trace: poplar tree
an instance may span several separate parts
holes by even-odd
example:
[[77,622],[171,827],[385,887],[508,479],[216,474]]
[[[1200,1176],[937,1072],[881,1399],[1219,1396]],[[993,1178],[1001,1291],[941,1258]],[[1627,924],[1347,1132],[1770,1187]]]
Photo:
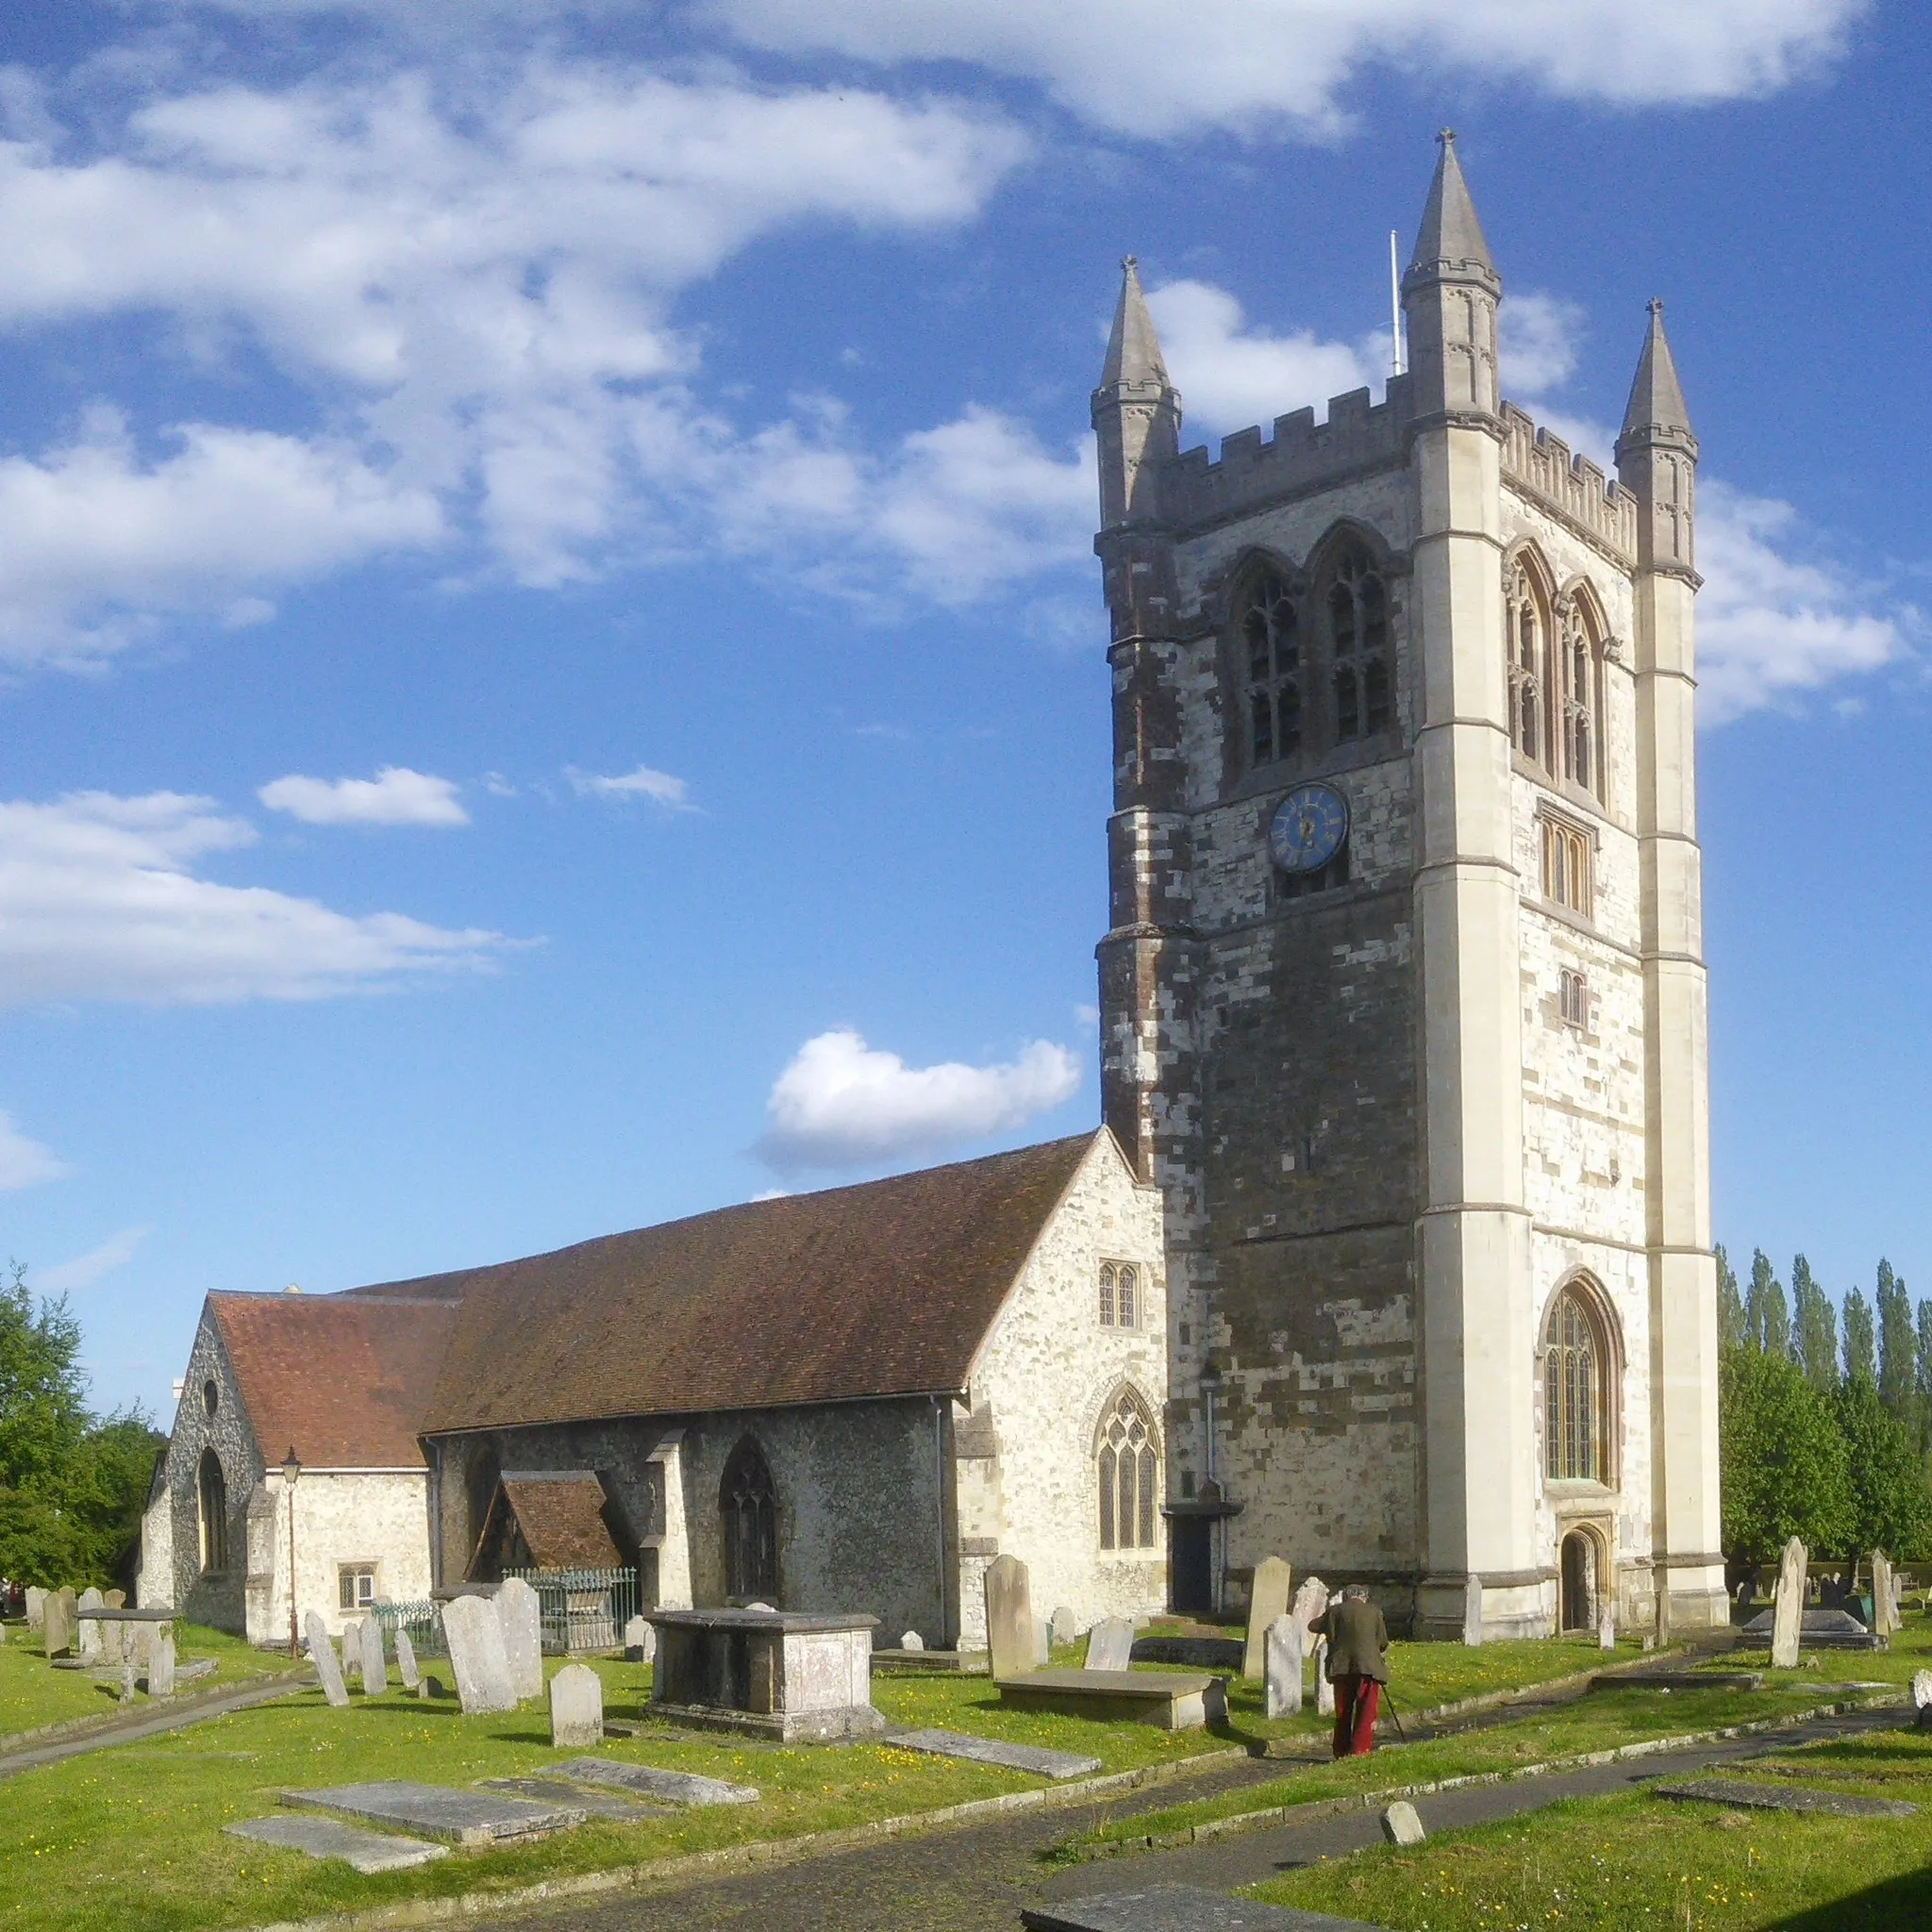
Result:
[[1843,1304],[1843,1356],[1845,1378],[1848,1382],[1860,1380],[1875,1385],[1876,1375],[1874,1328],[1872,1308],[1860,1290],[1854,1288],[1846,1293]]
[[[1720,1243],[1715,1250],[1717,1275],[1717,1305],[1721,1347],[1727,1349],[1742,1345],[1745,1338],[1745,1312],[1736,1275],[1724,1246]],[[1932,1355],[1928,1355],[1925,1363],[1926,1371],[1932,1371]],[[1932,1328],[1926,1328],[1927,1341],[1932,1342]]]
[[1765,1354],[1790,1357],[1791,1341],[1789,1308],[1783,1286],[1777,1281],[1769,1259],[1760,1249],[1754,1251],[1751,1279],[1746,1300],[1746,1334],[1749,1343]]
[[1793,1353],[1812,1385],[1826,1394],[1836,1389],[1839,1379],[1837,1323],[1835,1307],[1814,1278],[1807,1258],[1802,1253],[1793,1257],[1792,1270]]
[[1928,1453],[1932,1453],[1932,1300],[1921,1300],[1917,1306],[1917,1388],[1919,1397],[1922,1444]]
[[1917,1434],[1916,1344],[1913,1313],[1904,1279],[1895,1275],[1887,1260],[1880,1260],[1877,1284],[1877,1328],[1878,1387],[1881,1397],[1891,1413]]

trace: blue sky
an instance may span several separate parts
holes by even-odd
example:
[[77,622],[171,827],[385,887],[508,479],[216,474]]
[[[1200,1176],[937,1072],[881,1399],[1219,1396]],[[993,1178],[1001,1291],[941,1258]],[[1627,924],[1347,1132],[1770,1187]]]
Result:
[[1122,252],[1139,254],[1193,432],[1210,439],[1383,375],[1389,229],[1413,234],[1441,125],[1453,124],[1507,287],[1506,390],[1583,447],[1603,451],[1635,362],[1647,297],[1662,294],[1705,453],[1703,788],[1719,1239],[1868,1284],[1879,1252],[1932,1292],[1924,1147],[1926,749],[1928,149],[1932,29],[1907,6],[1789,0],[1232,0],[1209,12],[1166,0],[706,0],[694,5],[8,5],[0,106],[0,1241],[83,1317],[98,1400],[167,1409],[202,1294],[212,1289],[333,1288],[507,1257],[749,1197],[1079,1129],[1097,1117],[1091,948],[1103,926],[1108,720],[1086,417]]

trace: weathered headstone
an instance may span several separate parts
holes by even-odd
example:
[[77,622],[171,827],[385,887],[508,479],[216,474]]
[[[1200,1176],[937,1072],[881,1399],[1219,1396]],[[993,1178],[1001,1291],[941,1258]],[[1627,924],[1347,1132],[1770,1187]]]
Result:
[[131,1626],[126,1641],[125,1657],[134,1667],[138,1676],[146,1677],[154,1643],[157,1626],[153,1623],[142,1622]]
[[1077,1639],[1079,1632],[1076,1615],[1070,1606],[1060,1605],[1053,1610],[1049,1623],[1049,1642],[1051,1646],[1070,1645]]
[[104,1598],[97,1588],[90,1586],[80,1593],[76,1603],[78,1655],[84,1662],[98,1663],[102,1660],[103,1645],[100,1622],[88,1613],[105,1607]]
[[1598,1627],[1599,1648],[1606,1651],[1614,1651],[1617,1641],[1614,1608],[1607,1604],[1600,1613]]
[[1301,1712],[1304,1694],[1304,1627],[1293,1616],[1280,1615],[1268,1626],[1264,1639],[1265,1715],[1270,1721]]
[[906,1652],[922,1653],[924,1649],[924,1639],[918,1631],[909,1629],[902,1633],[899,1647]]
[[1889,1638],[1896,1633],[1899,1627],[1890,1562],[1883,1551],[1875,1550],[1872,1553],[1874,1618],[1873,1634],[1881,1638]]
[[157,1635],[151,1654],[148,1670],[148,1689],[150,1696],[156,1698],[171,1697],[175,1690],[176,1647],[172,1625],[162,1625]]
[[388,1689],[388,1675],[381,1623],[374,1615],[362,1620],[358,1641],[360,1674],[364,1694],[372,1696],[385,1694]]
[[1034,1631],[1035,1639],[1035,1664],[1038,1669],[1051,1666],[1051,1623],[1045,1619],[1036,1619]]
[[1335,1690],[1327,1672],[1328,1639],[1324,1636],[1318,1639],[1315,1653],[1315,1671],[1317,1685],[1317,1713],[1321,1716],[1333,1716],[1335,1707]]
[[360,1620],[351,1619],[344,1624],[341,1637],[339,1656],[339,1666],[345,1683],[358,1678],[360,1674]]
[[1407,1801],[1398,1800],[1385,1808],[1381,1816],[1381,1824],[1384,1834],[1390,1843],[1399,1847],[1408,1847],[1423,1843],[1426,1835],[1413,1806]]
[[403,1688],[412,1693],[420,1692],[421,1681],[412,1642],[408,1631],[399,1624],[395,1632],[395,1648],[399,1678]]
[[549,1696],[553,1747],[579,1749],[599,1745],[603,1740],[603,1685],[596,1672],[585,1664],[568,1664],[557,1672],[549,1682]]
[[522,1578],[510,1577],[501,1584],[493,1603],[501,1624],[506,1657],[514,1695],[519,1700],[543,1695],[544,1682],[541,1657],[541,1604],[535,1590]]
[[1479,1647],[1483,1641],[1483,1586],[1479,1575],[1472,1574],[1466,1578],[1462,1641],[1465,1646]]
[[1037,1667],[1037,1641],[1030,1596],[1030,1575],[1024,1563],[1011,1555],[1002,1555],[990,1562],[983,1578],[990,1672],[995,1679],[1022,1676]]
[[1303,1646],[1305,1656],[1309,1648],[1312,1625],[1326,1612],[1329,1591],[1320,1576],[1310,1575],[1296,1591],[1291,1614],[1301,1626],[1304,1634]]
[[43,1603],[42,1635],[44,1654],[49,1659],[71,1653],[74,1647],[75,1637],[68,1592],[63,1590],[48,1592]]
[[1807,1553],[1804,1542],[1793,1535],[1784,1548],[1775,1591],[1774,1627],[1771,1661],[1774,1667],[1788,1669],[1797,1667],[1806,1595]]
[[625,1658],[629,1662],[649,1664],[654,1662],[657,1646],[657,1634],[654,1626],[641,1614],[631,1618],[625,1624],[624,1636]]
[[327,1634],[324,1621],[319,1613],[311,1611],[304,1618],[304,1629],[308,1648],[328,1704],[337,1708],[346,1707],[350,1700],[334,1646]]
[[1256,1565],[1252,1582],[1242,1663],[1243,1678],[1256,1678],[1264,1675],[1266,1632],[1274,1620],[1289,1611],[1291,1582],[1291,1565],[1277,1557],[1269,1556]]
[[125,1703],[131,1703],[137,1694],[138,1685],[137,1670],[132,1658],[128,1657],[122,1665],[122,1676],[120,1688],[120,1700]]
[[518,1700],[504,1642],[503,1627],[493,1602],[481,1596],[458,1596],[443,1607],[442,1620],[456,1687],[466,1716],[514,1710]]
[[29,1586],[25,1591],[25,1612],[27,1626],[33,1634],[42,1634],[44,1623],[44,1605],[48,1593],[42,1587]]
[[1089,1633],[1084,1667],[1088,1671],[1124,1671],[1130,1667],[1134,1634],[1132,1624],[1124,1619],[1109,1618],[1097,1623]]
[[1932,1670],[1919,1670],[1913,1676],[1910,1693],[1916,1726],[1922,1730],[1932,1728]]
[[1229,1723],[1228,1688],[1230,1679],[1219,1676],[1211,1676],[1204,1689],[1202,1694],[1204,1724],[1211,1730],[1224,1730]]

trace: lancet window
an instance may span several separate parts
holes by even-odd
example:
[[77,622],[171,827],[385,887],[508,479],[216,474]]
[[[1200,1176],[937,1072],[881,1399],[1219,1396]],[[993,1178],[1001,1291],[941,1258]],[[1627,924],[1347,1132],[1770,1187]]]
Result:
[[221,1574],[228,1569],[228,1535],[227,1504],[225,1474],[216,1452],[211,1447],[204,1450],[197,1470],[197,1494],[199,1517],[199,1548],[201,1571],[208,1574]]
[[1326,597],[1336,738],[1339,742],[1374,736],[1390,728],[1391,704],[1387,589],[1364,548],[1352,542],[1337,558]]
[[1098,1483],[1100,1548],[1105,1551],[1156,1548],[1159,1493],[1159,1453],[1152,1421],[1144,1402],[1131,1390],[1124,1389],[1114,1399],[1101,1425],[1096,1455]]
[[1254,578],[1242,602],[1240,619],[1241,639],[1245,657],[1251,759],[1256,767],[1298,755],[1303,746],[1303,664],[1297,613],[1286,584],[1277,574],[1265,570]]
[[1544,1457],[1546,1477],[1556,1480],[1608,1481],[1606,1444],[1609,1349],[1595,1312],[1577,1287],[1563,1289],[1552,1305],[1544,1333]]
[[1541,571],[1523,554],[1507,565],[1505,581],[1505,642],[1511,739],[1518,753],[1554,778],[1566,781],[1601,800],[1605,794],[1603,639],[1591,606],[1584,594],[1551,595]]
[[1565,775],[1577,786],[1601,799],[1604,795],[1603,698],[1602,646],[1583,599],[1572,597],[1563,614],[1562,651],[1563,759]]
[[1505,596],[1510,728],[1514,747],[1528,760],[1552,770],[1550,754],[1548,648],[1550,625],[1541,588],[1520,558],[1509,566]]
[[775,1604],[778,1599],[778,1577],[775,1491],[769,1466],[758,1441],[748,1435],[739,1441],[727,1462],[721,1485],[721,1514],[724,1528],[727,1598],[742,1603],[758,1599]]

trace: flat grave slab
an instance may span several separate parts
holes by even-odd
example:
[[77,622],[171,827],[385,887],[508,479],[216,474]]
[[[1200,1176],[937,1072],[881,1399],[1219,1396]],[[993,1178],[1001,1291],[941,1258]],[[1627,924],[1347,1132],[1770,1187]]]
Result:
[[1162,1886],[1026,1907],[1022,1912],[1022,1924],[1032,1932],[1375,1932],[1362,1922],[1257,1903],[1194,1887]]
[[1117,1718],[1146,1723],[1170,1730],[1199,1728],[1207,1724],[1206,1693],[1216,1679],[1208,1673],[1178,1672],[1102,1671],[1055,1668],[995,1679],[1003,1707],[1026,1710],[1056,1710],[1098,1719]]
[[944,1674],[985,1673],[987,1668],[986,1653],[928,1649],[918,1651],[890,1647],[874,1648],[870,1655],[874,1674]]
[[756,1789],[691,1774],[648,1766],[585,1758],[571,1760],[555,1767],[555,1775],[573,1782],[613,1787],[676,1805],[694,1806],[757,1802],[760,1794]]
[[300,1852],[317,1859],[341,1858],[358,1873],[372,1874],[415,1867],[449,1856],[446,1845],[369,1831],[321,1816],[291,1817],[283,1815],[236,1823],[224,1827],[228,1835]]
[[1130,1656],[1131,1662],[1239,1674],[1243,1660],[1243,1643],[1238,1639],[1153,1635],[1135,1638]]
[[1764,1689],[1765,1674],[1754,1672],[1703,1672],[1686,1669],[1678,1671],[1656,1671],[1598,1674],[1590,1680],[1591,1690],[1637,1689],[1641,1690],[1756,1691]]
[[1675,1799],[1692,1799],[1742,1808],[1795,1812],[1851,1818],[1894,1818],[1915,1816],[1919,1807],[1909,1803],[1848,1793],[1800,1789],[1781,1789],[1737,1780],[1713,1777],[1652,1784],[1650,1788],[1657,1795]]
[[889,1745],[924,1754],[962,1759],[1033,1773],[1054,1779],[1067,1779],[1101,1770],[1101,1759],[1056,1750],[973,1737],[941,1729],[928,1729],[891,1735],[881,1741]]
[[675,1815],[673,1807],[667,1805],[643,1803],[606,1792],[591,1790],[551,1777],[505,1777],[477,1780],[478,1789],[500,1791],[540,1802],[560,1804],[587,1811],[592,1817],[624,1822]]
[[378,1824],[423,1831],[430,1836],[466,1845],[487,1845],[583,1824],[588,1814],[581,1805],[541,1804],[516,1797],[405,1781],[382,1781],[279,1793],[281,1804],[299,1808],[339,1811]]

